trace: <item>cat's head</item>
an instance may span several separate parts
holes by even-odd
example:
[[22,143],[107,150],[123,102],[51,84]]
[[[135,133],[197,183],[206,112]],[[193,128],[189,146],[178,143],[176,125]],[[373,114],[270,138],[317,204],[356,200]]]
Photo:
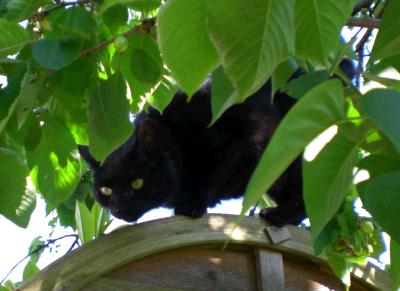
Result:
[[152,121],[145,119],[137,124],[135,132],[127,141],[108,156],[103,163],[98,162],[90,153],[88,146],[79,146],[78,148],[81,155],[86,161],[94,173],[93,190],[95,199],[104,207],[108,208],[115,217],[128,221],[135,221],[148,211],[152,209],[163,205],[179,189],[179,181],[175,166],[173,159],[166,150],[157,128],[155,126]]

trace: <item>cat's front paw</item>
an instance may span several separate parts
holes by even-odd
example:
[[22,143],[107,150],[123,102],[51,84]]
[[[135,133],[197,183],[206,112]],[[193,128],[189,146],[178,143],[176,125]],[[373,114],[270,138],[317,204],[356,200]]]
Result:
[[278,211],[281,209],[275,208],[264,208],[260,210],[259,216],[263,218],[268,222],[272,224],[277,227],[281,227],[290,223],[286,220],[288,219],[282,215],[281,211]]

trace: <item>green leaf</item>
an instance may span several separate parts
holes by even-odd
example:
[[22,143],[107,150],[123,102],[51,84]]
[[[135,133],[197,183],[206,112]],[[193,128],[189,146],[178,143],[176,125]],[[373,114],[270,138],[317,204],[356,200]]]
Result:
[[[121,72],[127,81],[129,85],[131,94],[132,102],[132,111],[137,112],[140,110],[139,105],[146,93],[148,93],[151,89],[156,83],[144,83],[138,80],[132,70],[132,65],[135,61],[132,61],[133,56],[132,51],[135,49],[141,49],[145,50],[147,54],[152,60],[152,61],[158,65],[162,63],[159,50],[157,45],[153,38],[148,35],[143,33],[139,33],[129,38],[129,42],[127,50],[120,54],[114,54],[113,61],[113,69]],[[135,72],[138,74],[144,75],[144,80],[147,73]],[[135,68],[136,70],[140,70],[145,68]]]
[[36,13],[39,8],[47,2],[46,0],[32,0],[28,1],[24,0],[9,0],[7,5],[7,9],[8,11],[5,16],[10,19],[14,20],[21,21],[30,17],[35,13]]
[[45,114],[44,124],[41,128],[42,132],[39,144],[32,150],[27,150],[27,159],[31,171],[30,175],[34,184],[44,197],[50,210],[55,208],[70,197],[79,182],[82,169],[85,169],[76,153],[76,146],[74,141],[70,132],[63,122],[63,121],[49,114]]
[[26,182],[26,178],[28,175],[28,169],[21,158],[14,152],[5,148],[0,148],[0,213],[21,227],[25,227],[28,225],[29,219],[23,218],[18,210],[19,208],[24,207],[24,195]]
[[[272,74],[276,67],[285,60],[292,56],[294,52],[294,9],[295,1],[291,0],[282,1],[264,0],[252,0],[250,6],[248,1],[238,0],[214,0],[209,3],[208,28],[211,38],[221,57],[224,68],[242,100],[249,96],[262,86]],[[199,66],[190,66],[186,69],[196,68]],[[188,17],[194,17],[190,13]]]
[[393,240],[391,240],[390,250],[391,254],[391,276],[393,281],[393,285],[392,290],[399,290],[400,288],[400,243],[396,242]]
[[95,235],[95,228],[94,221],[93,221],[89,210],[84,203],[82,203],[78,201],[76,201],[75,214],[75,219],[79,238],[83,244],[93,239]]
[[4,284],[5,287],[7,291],[15,291],[16,287],[14,283],[11,280],[7,280]]
[[373,47],[371,54],[370,63],[379,59],[386,58],[398,54],[400,49],[400,28],[398,22],[400,15],[400,1],[388,1],[387,5],[385,8],[381,23],[380,28]]
[[263,154],[259,163],[248,184],[243,202],[242,214],[246,212],[272,186],[274,182],[283,172],[301,153],[309,142],[326,129],[340,120],[344,119],[344,104],[343,89],[339,80],[330,80],[315,87],[299,100],[282,121]]
[[299,99],[307,92],[314,87],[321,83],[325,81],[329,78],[328,72],[324,70],[325,71],[317,71],[308,73],[290,81],[283,86],[282,90],[287,92],[288,95],[294,98]]
[[29,279],[34,275],[40,271],[40,270],[37,266],[34,260],[29,260],[23,271],[23,281],[27,281]]
[[12,67],[9,71],[7,71],[8,76],[7,81],[8,79],[8,84],[4,91],[0,91],[0,132],[2,132],[7,124],[12,115],[13,114],[18,102],[17,100],[20,93],[26,71],[26,65],[17,65]]
[[273,94],[283,87],[287,82],[293,74],[297,68],[297,63],[292,59],[289,60],[284,62],[280,64],[279,65],[274,72],[272,76],[272,94]]
[[211,92],[212,92],[211,101],[212,120],[210,125],[214,124],[223,113],[230,107],[238,102],[239,102],[239,97],[232,83],[229,79],[224,70],[222,66],[213,71],[212,75]]
[[154,59],[150,56],[146,50],[142,49],[133,49],[131,52],[131,61],[130,65],[132,73],[136,79],[145,84],[154,84],[160,79],[162,70],[162,61],[160,57]]
[[155,9],[159,7],[161,4],[161,0],[105,0],[100,9],[99,12],[100,16],[102,14],[108,9],[113,6],[117,4],[129,4],[129,6],[133,9],[146,12],[146,11],[150,11]]
[[112,34],[119,34],[123,32],[123,28],[127,26],[128,20],[128,10],[126,6],[127,5],[117,5],[113,6],[104,13],[103,18],[104,23],[105,23],[110,30]]
[[364,193],[365,188],[369,181],[376,177],[390,172],[399,171],[400,169],[400,160],[388,155],[378,154],[370,154],[358,162],[357,167],[360,170],[364,170],[368,171],[369,178],[370,179],[357,184],[357,188],[359,193]]
[[60,225],[64,227],[71,227],[75,232],[76,230],[75,215],[75,211],[68,208],[63,204],[60,204],[56,209]]
[[43,39],[34,44],[32,50],[32,54],[35,60],[41,65],[46,68],[51,69],[57,70],[69,64],[73,61],[79,56],[81,48],[80,42],[76,40],[51,40]]
[[400,171],[397,171],[384,174],[374,178],[366,185],[364,193],[360,195],[364,208],[370,213],[383,229],[386,232],[398,243],[400,243],[400,229],[397,222],[398,212],[398,201],[400,201]]
[[307,213],[311,223],[311,232],[315,242],[324,228],[337,212],[342,203],[345,196],[348,192],[353,180],[353,171],[357,158],[358,148],[359,144],[349,139],[340,131],[328,144],[327,144],[313,161],[304,161],[303,166],[304,191],[303,195]]
[[332,252],[326,251],[325,254],[327,258],[328,262],[329,265],[339,279],[348,287],[350,286],[351,282],[351,264],[350,264],[342,257]]
[[58,71],[54,78],[55,86],[54,95],[58,102],[57,104],[70,115],[73,121],[81,125],[87,123],[85,96],[85,91],[89,84],[87,80],[90,78],[94,65],[93,60],[89,58],[83,58],[75,61]]
[[126,95],[126,88],[124,80],[120,74],[116,74],[106,81],[93,82],[87,94],[88,104],[88,110],[89,122],[88,129],[90,149],[92,154],[97,160],[102,161],[113,150],[126,141],[132,132],[132,125],[129,120],[129,104]]
[[44,84],[44,80],[43,76],[38,79],[36,74],[32,72],[28,71],[21,82],[21,87],[20,92],[16,100],[15,111],[17,122],[18,130],[23,125],[37,103],[38,105],[39,97],[39,93]]
[[151,105],[152,106],[162,113],[163,111],[169,104],[172,100],[175,94],[178,89],[176,84],[172,77],[167,75],[164,75],[158,85],[154,92],[149,96],[148,96],[147,100]]
[[81,6],[74,6],[67,9],[60,9],[53,12],[49,15],[49,21],[51,26],[51,30],[47,33],[46,32],[46,37],[51,39],[58,40],[62,37],[63,39],[78,37],[76,38],[90,39],[95,36],[96,28],[96,22],[92,14],[88,10]]
[[30,220],[30,218],[36,206],[36,190],[32,187],[27,187],[22,197],[21,202],[20,204],[16,210],[17,217],[20,222],[18,225],[25,227],[27,227]]
[[296,55],[312,59],[321,63],[325,63],[329,54],[333,51],[338,49],[340,45],[340,33],[343,27],[351,13],[355,4],[359,0],[302,0],[296,2],[295,22],[296,28]]
[[128,5],[129,7],[137,11],[141,11],[146,13],[156,9],[161,6],[161,0],[132,0]]
[[95,202],[92,207],[91,211],[91,215],[92,221],[96,224],[94,225],[95,229],[95,237],[102,235],[107,228],[111,223],[112,222],[106,209],[102,208],[97,202]]
[[17,23],[7,21],[3,19],[0,19],[0,58],[4,58],[4,57],[18,53],[22,48],[26,44],[32,42],[31,38],[26,30]]
[[361,98],[361,108],[366,114],[374,123],[377,127],[383,131],[395,146],[398,152],[400,152],[400,127],[397,125],[400,124],[400,115],[397,108],[400,108],[400,94],[396,91],[388,89],[376,89],[370,91]]
[[56,118],[49,114],[43,115],[42,137],[48,148],[56,155],[61,166],[65,167],[68,159],[72,151],[76,150],[76,145],[73,137],[69,130],[66,126],[63,120]]
[[220,62],[216,51],[209,38],[206,27],[207,5],[207,1],[203,0],[188,0],[184,1],[174,0],[169,1],[161,8],[157,18],[158,42],[165,62],[175,79],[183,90],[190,96],[197,90],[208,75]]
[[42,247],[45,245],[45,242],[41,236],[36,236],[32,241],[28,249],[29,253],[32,254],[30,260],[32,260],[35,262],[37,262],[45,249],[45,248]]

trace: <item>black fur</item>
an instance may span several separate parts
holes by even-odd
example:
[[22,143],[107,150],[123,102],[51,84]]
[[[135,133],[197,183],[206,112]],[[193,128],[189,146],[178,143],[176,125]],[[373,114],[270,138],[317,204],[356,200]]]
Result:
[[[148,211],[159,206],[174,208],[175,214],[198,217],[206,213],[208,207],[212,207],[223,199],[242,197],[249,179],[258,162],[265,147],[283,116],[294,103],[293,99],[283,93],[278,93],[275,97],[275,105],[271,105],[271,86],[269,81],[260,89],[243,103],[233,106],[224,113],[213,126],[208,127],[211,119],[210,99],[211,95],[211,85],[209,80],[195,93],[189,103],[186,95],[182,92],[178,91],[162,115],[153,108],[139,114],[135,120],[136,130],[129,140],[108,156],[101,166],[90,154],[87,147],[81,145],[78,150],[94,172],[94,194],[97,201],[103,206],[109,209],[114,216],[129,221],[135,221]],[[275,225],[298,224],[306,217],[302,193],[301,158],[299,156],[267,193],[277,202],[277,207],[262,210],[260,214]],[[143,179],[142,189],[134,190],[130,184],[136,179]],[[112,195],[104,195],[101,191],[101,186],[112,189]]]

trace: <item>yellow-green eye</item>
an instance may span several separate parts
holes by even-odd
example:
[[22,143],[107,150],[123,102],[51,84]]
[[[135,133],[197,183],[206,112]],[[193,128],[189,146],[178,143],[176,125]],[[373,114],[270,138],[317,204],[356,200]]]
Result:
[[103,195],[107,196],[111,196],[112,194],[112,189],[108,187],[101,187],[100,190]]
[[136,179],[132,181],[131,185],[133,189],[138,190],[142,188],[144,183],[144,180],[142,179]]

